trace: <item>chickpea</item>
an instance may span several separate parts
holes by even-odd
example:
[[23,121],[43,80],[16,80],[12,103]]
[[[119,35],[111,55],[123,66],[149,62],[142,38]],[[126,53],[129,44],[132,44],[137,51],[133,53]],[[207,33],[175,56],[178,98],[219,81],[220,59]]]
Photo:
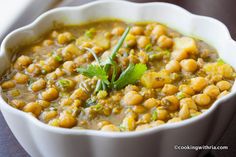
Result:
[[103,48],[98,46],[95,46],[91,49],[98,55],[100,54],[105,51],[104,50]]
[[217,97],[220,93],[220,91],[218,87],[214,85],[210,85],[206,87],[203,91],[203,93],[208,95],[209,96],[214,99],[214,98],[218,98]]
[[33,83],[32,82],[31,88],[34,92],[38,92],[38,91],[43,89],[46,88],[46,84],[47,84],[45,80],[41,78],[41,79],[38,80]]
[[165,107],[167,109],[171,111],[174,111],[178,109],[179,107],[179,101],[176,96],[172,96],[174,95],[170,96],[167,96],[163,98],[162,97],[161,104],[161,105]]
[[88,48],[92,48],[93,44],[90,42],[82,42],[84,43],[80,46]]
[[65,128],[70,128],[74,127],[77,123],[77,119],[73,116],[70,114],[66,112],[64,112],[60,114],[59,119],[59,126]]
[[2,89],[7,89],[14,88],[15,87],[15,83],[11,80],[7,81],[4,81],[1,85]]
[[[206,77],[210,79],[208,80],[212,83],[216,83],[222,80],[223,78],[224,77],[220,74],[212,74],[214,75],[209,75]],[[218,86],[218,88],[219,88],[219,87]]]
[[29,78],[27,75],[23,74],[18,72],[18,74],[17,72],[13,78],[16,82],[16,83],[20,84],[24,84],[28,82]]
[[164,124],[165,124],[165,122],[161,120],[156,120],[158,121],[154,121],[149,124],[153,127],[158,126]]
[[183,104],[183,105],[179,112],[179,116],[182,120],[186,119],[190,117],[190,113],[189,109],[188,104]]
[[181,67],[178,61],[174,60],[172,60],[167,64],[166,65],[165,69],[171,72],[171,73],[174,72],[179,72],[181,69]]
[[58,32],[54,30],[51,34],[51,36],[50,34],[51,38],[57,38],[59,34]]
[[110,122],[105,120],[103,121],[98,122],[97,127],[98,125],[99,130],[100,129],[106,125],[108,125],[112,123]]
[[146,108],[144,106],[140,105],[136,105],[133,107],[133,111],[138,114],[142,114],[142,113],[146,112]]
[[180,50],[174,50],[171,54],[171,58],[177,61],[180,61],[184,59],[187,59],[189,55],[188,54],[186,51]]
[[195,94],[194,90],[192,89],[193,88],[188,85],[185,85],[183,84],[179,86],[179,91],[184,92],[182,93],[186,93],[186,94],[191,96]]
[[169,120],[168,121],[167,123],[174,123],[182,121],[181,120],[181,118],[175,117]]
[[134,35],[128,34],[125,40],[125,43],[127,47],[132,48],[132,47],[136,46],[137,43],[136,38]]
[[192,87],[194,91],[199,92],[202,90],[207,86],[208,82],[205,78],[201,77],[195,77],[197,78],[192,78],[191,81],[191,87]]
[[61,76],[65,75],[65,72],[59,68],[58,67],[55,71],[55,75],[56,73],[57,77],[61,77]]
[[162,92],[166,95],[172,95],[178,92],[178,88],[174,85],[170,84],[165,84],[163,88],[162,87]]
[[67,60],[71,60],[73,57],[77,55],[77,56],[83,54],[82,50],[81,50],[74,44],[69,44],[69,45],[65,47],[62,51],[62,53],[63,59]]
[[156,110],[157,114],[157,120],[166,120],[169,116],[168,111],[165,109],[161,108],[157,108]]
[[209,105],[209,104],[211,101],[211,99],[208,95],[204,94],[198,94],[193,96],[193,100],[195,101],[197,105],[201,106],[205,106]]
[[50,88],[48,89],[43,92],[42,93],[42,98],[47,101],[52,101],[58,98],[59,94],[60,93],[56,90],[58,89],[52,88]]
[[220,90],[221,91],[229,90],[230,89],[232,85],[227,81],[221,80],[223,81],[219,81],[216,85]]
[[231,66],[227,64],[222,64],[224,65],[219,66],[218,71],[220,71],[224,78],[227,78],[232,79],[233,75],[234,72],[232,67]]
[[54,41],[53,41],[49,39],[43,41],[43,46],[50,46],[50,45],[54,44]]
[[220,93],[217,98],[218,99],[230,93],[228,91],[224,91]]
[[57,118],[50,120],[48,124],[48,125],[56,127],[59,127],[59,119]]
[[152,38],[155,40],[157,40],[161,35],[165,35],[167,32],[167,30],[165,26],[161,25],[155,25],[151,33]]
[[43,100],[37,100],[37,102],[42,108],[46,108],[50,106],[50,102]]
[[76,89],[72,94],[70,97],[70,98],[75,99],[79,99],[83,101],[87,100],[89,96],[83,89],[79,88],[80,89]]
[[51,72],[53,69],[53,67],[51,67],[48,65],[44,64],[42,67],[41,73],[44,74]]
[[198,66],[196,61],[192,59],[185,59],[181,61],[180,64],[183,70],[187,72],[195,72],[197,70]]
[[146,113],[142,115],[142,116],[137,123],[140,124],[149,123],[151,121],[152,117],[153,116],[149,113]]
[[32,63],[32,59],[30,57],[23,55],[21,55],[16,61],[14,65],[14,69],[15,68],[18,70],[23,70],[23,68],[25,68],[30,64]]
[[66,61],[65,63],[64,61],[63,67],[66,71],[71,73],[74,72],[75,68],[77,68],[76,63],[75,63],[72,61]]
[[139,105],[143,100],[143,98],[140,94],[135,91],[131,91],[129,92],[124,96],[123,101],[125,105]]
[[118,127],[112,124],[110,124],[103,126],[101,129],[101,131],[110,132],[119,132],[120,130]]
[[146,109],[152,109],[150,108],[156,107],[160,105],[160,100],[158,100],[154,98],[150,98],[148,99],[143,103],[144,107],[148,108]]
[[36,102],[31,102],[27,104],[26,104],[23,109],[24,112],[30,112],[36,116],[37,118],[39,116],[42,110],[42,107]]
[[69,32],[66,32],[62,33],[57,36],[57,40],[59,44],[65,44],[69,42],[73,39],[73,35]]
[[20,109],[21,109],[27,104],[22,100],[21,100],[16,99],[12,100],[10,104],[14,107]]
[[107,91],[103,90],[100,90],[97,94],[97,98],[99,99],[103,99],[108,95]]
[[133,111],[130,109],[129,108],[127,112],[126,110],[127,116],[125,117],[131,117],[136,120],[138,119],[138,114]]
[[69,98],[62,98],[60,101],[60,105],[63,106],[69,106],[73,103],[73,99]]
[[149,124],[145,124],[139,125],[136,127],[135,131],[143,130],[154,127],[164,124],[166,122],[159,120],[155,121],[154,121]]
[[50,72],[52,73],[49,73],[46,75],[46,79],[51,80],[56,80],[58,78],[55,72]]
[[201,114],[201,112],[196,111],[198,110],[190,109],[190,116],[193,117],[197,116]]
[[130,131],[134,130],[136,126],[136,122],[134,118],[130,116],[129,116],[127,117],[126,117],[123,119],[122,126],[125,127],[126,130],[129,131]]
[[30,64],[27,69],[27,72],[33,74],[33,75],[37,75],[40,74],[41,70],[41,69],[38,65],[34,64]]
[[32,47],[32,50],[35,54],[35,52],[39,52],[40,51],[42,47],[38,45]]
[[72,106],[79,107],[82,105],[82,101],[78,99],[74,100],[74,101],[72,105]]
[[113,27],[111,34],[113,35],[120,36],[124,33],[125,29],[122,27],[115,27],[114,29]]
[[65,91],[70,91],[74,89],[76,85],[76,82],[74,80],[70,79],[62,78],[64,79],[59,79],[56,84],[60,90]]
[[144,48],[150,43],[150,39],[148,37],[144,36],[140,36],[137,41],[137,44],[139,48]]
[[136,131],[137,131],[145,130],[151,128],[153,127],[149,124],[141,124],[143,125],[138,125],[135,130]]
[[57,111],[46,111],[42,113],[42,117],[43,121],[47,123],[48,122],[54,118],[58,115]]
[[172,47],[173,45],[173,40],[165,35],[161,35],[158,40],[157,43],[160,48],[164,49],[168,49]]
[[132,33],[130,34],[137,35],[143,35],[144,33],[144,28],[140,26],[133,26],[130,31]]
[[46,64],[52,68],[52,69],[56,69],[60,64],[59,61],[58,61],[53,57],[49,57],[46,62],[48,63]]
[[125,88],[125,93],[128,93],[130,91],[134,91],[138,92],[140,90],[139,87],[138,87],[134,85],[127,85]]
[[187,104],[189,109],[192,109],[197,110],[197,107],[195,103],[192,98],[184,98],[180,100],[180,108],[182,108],[184,104]]

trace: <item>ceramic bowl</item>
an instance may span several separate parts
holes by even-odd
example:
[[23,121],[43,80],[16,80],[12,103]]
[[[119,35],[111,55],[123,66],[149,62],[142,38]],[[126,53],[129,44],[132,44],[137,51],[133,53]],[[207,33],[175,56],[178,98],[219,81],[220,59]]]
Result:
[[[164,125],[142,131],[117,133],[113,132],[104,132],[92,130],[78,130],[58,128],[49,126],[43,123],[29,115],[10,106],[0,96],[0,108],[11,130],[19,142],[28,153],[33,157],[131,157],[167,157],[176,156],[187,157],[205,154],[208,151],[182,150],[176,150],[176,145],[180,146],[193,145],[214,145],[221,136],[229,123],[236,109],[235,100],[236,102],[236,90],[234,85],[231,93],[223,98],[216,101],[211,108],[199,116],[176,123]],[[175,5],[164,3],[148,3],[140,4],[123,1],[97,1],[89,4],[76,7],[67,7],[55,9],[47,12],[38,17],[34,22],[26,26],[16,30],[6,36],[1,46],[0,59],[0,71],[1,75],[10,65],[10,60],[17,48],[35,40],[41,35],[51,29],[55,23],[72,24],[78,24],[100,19],[105,18],[117,18],[128,22],[145,21],[156,21],[166,25],[184,34],[196,37],[202,39],[217,49],[221,58],[236,69],[236,43],[232,39],[227,28],[219,21],[209,17],[195,15]]]

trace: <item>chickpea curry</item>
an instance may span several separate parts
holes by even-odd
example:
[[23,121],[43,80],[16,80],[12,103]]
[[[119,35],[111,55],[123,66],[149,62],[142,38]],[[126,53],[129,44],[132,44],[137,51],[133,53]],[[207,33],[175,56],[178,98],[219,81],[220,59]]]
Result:
[[18,50],[10,68],[2,78],[1,83],[2,93],[6,101],[13,107],[28,113],[49,125],[57,127],[79,129],[88,129],[120,132],[141,130],[169,123],[177,122],[197,116],[204,112],[219,98],[229,93],[234,82],[235,76],[234,69],[218,57],[216,50],[201,40],[185,36],[165,26],[155,22],[139,23],[127,23],[117,20],[104,20],[76,26],[64,26],[51,31],[40,40]]

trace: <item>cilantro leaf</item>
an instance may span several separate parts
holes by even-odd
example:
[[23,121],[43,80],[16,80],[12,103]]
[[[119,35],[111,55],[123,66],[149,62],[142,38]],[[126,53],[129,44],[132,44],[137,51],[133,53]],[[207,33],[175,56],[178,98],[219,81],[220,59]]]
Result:
[[59,62],[63,61],[62,57],[58,55],[55,55],[54,59]]
[[140,79],[143,74],[147,69],[146,65],[144,64],[138,63],[140,64],[131,64],[123,71],[118,79],[114,82],[114,86],[116,89],[120,89],[124,87],[129,84],[133,84],[136,83],[137,80]]
[[64,88],[69,86],[70,85],[70,81],[67,79],[60,79],[59,81],[58,79],[58,84],[62,87]]
[[158,120],[157,119],[157,111],[155,109],[152,113],[152,115],[151,119],[154,121]]
[[77,68],[77,72],[79,72],[86,76],[91,78],[95,76],[97,77],[107,84],[109,84],[108,77],[107,73],[103,70],[103,68],[98,65],[90,65],[86,68]]
[[220,58],[218,58],[217,63],[218,65],[222,65],[225,64],[224,60]]
[[93,38],[96,32],[95,28],[91,28],[85,32],[85,36],[91,39]]
[[145,47],[145,51],[149,52],[153,50],[152,45],[153,44],[147,44]]

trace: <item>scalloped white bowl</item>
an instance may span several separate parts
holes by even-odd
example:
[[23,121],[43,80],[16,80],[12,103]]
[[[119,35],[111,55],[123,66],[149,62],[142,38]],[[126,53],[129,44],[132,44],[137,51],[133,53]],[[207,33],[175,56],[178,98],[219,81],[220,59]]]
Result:
[[[134,132],[115,133],[90,130],[75,130],[51,127],[23,112],[15,109],[10,106],[0,96],[0,108],[11,130],[19,142],[30,155],[34,157],[131,157],[160,156],[164,157],[177,156],[187,157],[199,155],[202,155],[208,151],[182,150],[174,150],[175,145],[210,145],[215,144],[227,127],[236,109],[236,104],[234,103],[236,99],[236,89],[234,84],[232,92],[223,98],[215,102],[211,108],[199,116],[180,122],[172,124],[168,124],[142,131]],[[221,58],[236,69],[236,43],[232,39],[225,25],[217,20],[207,17],[195,15],[175,5],[164,3],[150,3],[140,4],[122,1],[98,1],[81,6],[58,8],[45,13],[40,16],[31,24],[16,30],[9,34],[2,42],[0,56],[0,72],[1,74],[9,67],[11,58],[18,47],[37,39],[44,33],[51,29],[55,22],[67,24],[78,24],[104,18],[116,18],[131,22],[140,21],[157,21],[188,35],[194,36],[204,40],[217,49]]]

